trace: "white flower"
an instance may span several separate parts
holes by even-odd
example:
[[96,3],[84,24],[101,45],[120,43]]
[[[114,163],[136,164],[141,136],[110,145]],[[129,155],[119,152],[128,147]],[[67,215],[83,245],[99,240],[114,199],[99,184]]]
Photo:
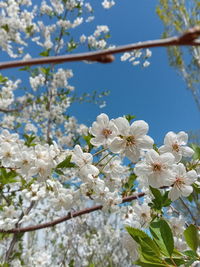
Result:
[[154,142],[152,138],[146,135],[148,131],[148,124],[144,121],[141,120],[133,122],[130,126],[128,120],[122,117],[115,119],[114,122],[117,127],[119,132],[118,137],[115,137],[114,139],[109,146],[109,149],[114,153],[124,153],[128,158],[134,162],[137,162],[141,154],[141,150],[144,149],[151,149],[153,145]]
[[13,167],[14,165],[14,161],[19,150],[18,146],[16,144],[12,144],[8,143],[4,142],[6,143],[2,143],[0,147],[0,158],[1,162],[4,167]]
[[179,236],[182,235],[185,229],[185,225],[186,219],[184,217],[180,216],[178,217],[171,217],[169,220],[169,222],[171,226],[173,233],[175,236]]
[[150,62],[146,60],[145,61],[143,64],[143,67],[148,67],[150,64]]
[[90,140],[91,144],[98,147],[99,146],[104,145],[102,146],[106,146],[117,136],[118,130],[116,126],[113,121],[110,121],[107,115],[103,113],[98,116],[97,117],[96,122],[93,123],[91,128],[90,129],[90,133],[95,137]]
[[181,195],[185,197],[189,196],[192,192],[193,191],[193,187],[190,185],[193,184],[197,179],[197,175],[196,171],[192,170],[188,172],[186,172],[185,166],[181,163],[180,163],[176,166],[174,166],[174,170],[176,173],[177,174],[173,177],[170,177],[169,182],[170,185],[172,185],[172,188],[168,196],[172,201],[174,201],[180,197]]
[[143,227],[147,227],[149,222],[151,221],[151,210],[149,206],[147,206],[149,205],[145,203],[141,205],[137,204],[133,207],[133,210],[135,219],[137,219],[140,223],[142,228]]
[[102,3],[102,6],[106,9],[108,9],[115,5],[115,2],[113,0],[109,1],[108,0],[104,0]]
[[81,168],[86,165],[88,164],[92,164],[93,158],[93,156],[89,153],[84,153],[79,145],[76,145],[73,152],[71,160],[79,167]]
[[[117,156],[113,157],[110,155],[108,155],[105,159],[100,162],[105,165],[103,169],[103,173],[104,172],[111,175],[111,177],[115,178],[116,176],[123,175],[127,169],[126,167],[121,165],[122,162],[121,161],[120,157]],[[103,157],[106,155],[102,154]]]
[[168,132],[165,137],[164,140],[164,145],[159,148],[159,152],[161,153],[170,152],[175,156],[175,160],[177,164],[180,160],[181,160],[182,156],[187,157],[191,157],[194,153],[194,152],[190,147],[186,146],[188,139],[188,134],[182,131],[177,134],[176,134],[173,132]]
[[137,176],[146,176],[148,179],[149,185],[150,185],[155,188],[158,188],[162,186],[169,185],[169,179],[173,177],[175,175],[172,169],[174,162],[174,156],[170,153],[165,153],[161,155],[158,154],[155,150],[151,149],[146,153],[145,158],[143,161],[137,163],[135,167],[134,171]]
[[121,61],[125,61],[131,57],[131,54],[127,52],[125,53],[121,56]]
[[92,164],[93,160],[93,156],[89,153],[84,153],[79,145],[76,145],[73,152],[71,160],[79,167],[79,174],[82,180],[86,182],[93,180],[94,178],[98,176],[99,172],[98,168],[93,165]]

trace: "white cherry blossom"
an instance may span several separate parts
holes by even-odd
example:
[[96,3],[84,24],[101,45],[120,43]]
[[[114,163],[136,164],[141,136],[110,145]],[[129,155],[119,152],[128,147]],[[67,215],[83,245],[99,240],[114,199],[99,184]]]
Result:
[[192,185],[197,179],[197,175],[196,171],[192,170],[187,172],[184,165],[181,163],[180,163],[176,166],[174,166],[174,168],[175,176],[169,177],[169,184],[172,185],[172,188],[169,193],[168,197],[173,201],[174,201],[180,197],[181,196],[187,197],[188,196],[193,192],[193,188]]
[[174,163],[174,156],[170,153],[165,153],[161,155],[158,154],[155,150],[151,149],[147,153],[146,152],[145,159],[137,163],[134,170],[136,175],[139,176],[146,176],[148,179],[149,185],[153,187],[158,188],[164,186],[169,185],[169,180],[173,178],[175,175],[174,171],[172,170]]
[[109,149],[114,153],[121,153],[126,155],[131,161],[136,162],[137,162],[140,157],[142,148],[143,149],[151,149],[153,145],[154,142],[152,138],[147,135],[146,135],[148,131],[148,125],[145,121],[139,120],[140,121],[135,121],[130,125],[127,119],[126,119],[122,117],[115,119],[114,122],[118,129],[118,136],[114,138],[114,139],[109,146]]
[[98,116],[97,117],[96,122],[93,122],[92,126],[89,131],[95,137],[90,140],[91,144],[98,147],[102,145],[105,146],[106,146],[111,143],[112,140],[117,136],[118,132],[118,130],[116,126],[112,120],[110,121],[107,115],[103,113]]
[[173,132],[168,132],[165,137],[164,140],[164,145],[159,148],[159,152],[162,153],[170,152],[174,155],[176,163],[178,163],[182,158],[182,156],[187,157],[191,157],[194,153],[193,149],[189,148],[191,147],[186,146],[188,139],[188,134],[182,131],[177,134],[176,134]]

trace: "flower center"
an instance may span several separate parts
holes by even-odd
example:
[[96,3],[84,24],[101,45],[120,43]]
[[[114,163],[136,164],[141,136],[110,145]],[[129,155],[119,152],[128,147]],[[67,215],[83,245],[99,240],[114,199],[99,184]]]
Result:
[[176,143],[175,143],[172,145],[172,149],[177,152],[179,152],[179,145]]
[[134,136],[130,136],[126,137],[126,145],[127,147],[132,146],[136,144],[136,141]]
[[5,153],[5,157],[10,158],[12,156],[10,152],[9,151]]
[[108,136],[112,134],[112,131],[108,129],[103,129],[102,134],[106,137],[104,138],[108,138]]
[[144,219],[148,218],[147,217],[147,214],[145,213],[141,213],[141,217]]
[[153,170],[154,172],[158,172],[161,171],[162,167],[163,166],[159,163],[154,163],[153,165],[152,163]]
[[174,184],[175,186],[180,187],[184,184],[185,184],[184,179],[181,177],[176,177],[176,180]]

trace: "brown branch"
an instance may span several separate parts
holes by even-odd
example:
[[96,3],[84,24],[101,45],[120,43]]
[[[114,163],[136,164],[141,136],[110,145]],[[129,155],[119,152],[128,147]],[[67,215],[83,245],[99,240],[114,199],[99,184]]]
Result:
[[22,110],[21,108],[19,109],[6,109],[0,108],[0,112],[7,113],[9,113],[18,112]]
[[[0,229],[0,233],[23,233],[37,230],[54,226],[61,223],[65,221],[67,221],[73,218],[99,210],[100,210],[104,207],[102,205],[98,205],[90,208],[88,208],[75,212],[70,212],[65,216],[58,219],[54,220],[53,221],[37,225],[25,227],[23,228],[15,228],[10,230],[6,230]],[[136,195],[134,195],[123,198],[122,203],[130,202],[135,199],[143,197],[146,194],[144,193],[139,193]]]
[[197,26],[190,29],[186,32],[180,36],[176,37],[178,36],[163,39],[153,40],[135,43],[127,45],[119,46],[115,48],[98,51],[92,52],[74,54],[61,56],[57,56],[38,58],[26,60],[22,60],[5,62],[0,62],[0,69],[14,68],[15,67],[29,66],[45,64],[53,63],[56,64],[65,62],[80,61],[87,60],[92,61],[96,61],[102,63],[107,63],[112,62],[114,59],[113,53],[114,54],[145,48],[157,47],[176,46],[200,46],[200,41],[196,40],[200,35],[200,26]]

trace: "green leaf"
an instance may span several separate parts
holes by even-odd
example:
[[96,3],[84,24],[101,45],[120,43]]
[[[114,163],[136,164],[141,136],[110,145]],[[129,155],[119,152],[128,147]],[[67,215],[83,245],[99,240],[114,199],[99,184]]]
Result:
[[0,27],[3,29],[8,33],[9,32],[9,28],[8,24],[5,24]]
[[18,182],[16,181],[18,180],[14,179],[17,175],[18,175],[15,170],[11,170],[7,172],[5,168],[2,167],[0,170],[0,184],[4,185],[6,184]]
[[25,66],[25,67],[18,69],[21,71],[30,71],[31,67],[30,69],[30,66]]
[[185,254],[187,256],[194,258],[194,257],[198,257],[198,255],[195,251],[191,250],[186,250],[188,251],[184,251],[183,254]]
[[170,258],[165,258],[165,261],[171,265],[169,266],[175,266],[174,264],[175,262],[176,266],[179,266],[185,263],[184,259],[172,257]]
[[0,84],[3,83],[5,83],[8,79],[9,78],[5,77],[1,74],[0,75]]
[[150,228],[149,228],[152,235],[154,239],[154,240],[160,249],[160,251],[164,256],[168,256],[168,252],[165,245],[160,232],[160,223],[158,222],[153,222],[150,224]]
[[174,244],[173,235],[171,230],[169,226],[166,221],[162,220],[158,220],[160,221],[152,222],[150,225],[150,231],[156,243],[159,247],[162,254],[171,256],[173,252],[174,248]]
[[70,259],[69,266],[70,267],[74,267],[75,262],[73,258],[71,261]]
[[125,118],[129,121],[130,124],[131,120],[133,120],[136,116],[128,114],[126,116],[125,114]]
[[200,159],[200,146],[196,145],[197,144],[192,144],[191,147],[194,151],[195,152],[193,156],[194,161],[195,160]]
[[150,262],[144,262],[141,260],[136,260],[138,261],[134,262],[136,264],[143,267],[160,267],[165,266],[166,267],[166,265],[165,264]]
[[151,191],[154,197],[153,201],[152,199],[153,205],[151,203],[152,208],[154,208],[156,210],[161,211],[162,209],[162,207],[166,207],[170,205],[171,204],[171,200],[168,197],[168,192],[166,192],[163,194],[161,193],[159,189],[154,188],[150,186]]
[[77,48],[78,44],[79,43],[76,43],[73,39],[72,37],[71,40],[68,42],[67,47],[67,51],[70,52]]
[[153,201],[152,201],[154,205],[153,207],[156,209],[161,210],[162,208],[162,195],[159,189],[154,188],[150,186],[151,191],[154,197]]
[[30,35],[30,36],[34,34],[33,33],[34,25],[29,25],[31,26],[26,27],[26,33]]
[[86,135],[88,136],[83,136],[83,138],[86,142],[88,146],[89,150],[89,153],[93,147],[93,146],[90,142],[90,141],[93,136],[90,134]]
[[36,137],[36,136],[32,134],[30,135],[25,134],[23,135],[26,141],[25,140],[25,145],[29,147],[34,146],[37,144],[33,143],[33,141]]
[[156,257],[157,260],[159,260],[160,255],[160,251],[158,247],[154,241],[144,232],[136,228],[128,227],[126,227],[126,229],[133,239],[139,244],[141,248],[141,252],[144,258],[147,259],[150,257]]
[[[197,259],[192,259],[190,260],[186,262],[185,261],[184,267],[191,267],[191,264],[195,262],[196,260]],[[198,265],[197,264],[197,266],[198,266]]]
[[42,72],[46,75],[48,75],[50,71],[50,68],[48,67],[49,68],[43,67],[40,68],[41,72]]
[[75,167],[75,164],[70,162],[71,161],[71,157],[73,156],[70,155],[68,156],[67,156],[65,160],[64,160],[60,163],[57,165],[56,169],[59,168],[70,168]]
[[50,56],[49,55],[50,49],[48,49],[44,51],[39,54],[40,55],[46,57]]
[[172,255],[174,248],[174,244],[173,235],[171,229],[168,224],[165,220],[161,220],[160,222],[161,226],[160,229],[161,235],[163,239],[163,241],[165,245],[170,256]]
[[184,236],[187,243],[190,248],[194,251],[196,251],[198,247],[199,243],[199,239],[197,227],[195,225],[191,224],[184,232]]

